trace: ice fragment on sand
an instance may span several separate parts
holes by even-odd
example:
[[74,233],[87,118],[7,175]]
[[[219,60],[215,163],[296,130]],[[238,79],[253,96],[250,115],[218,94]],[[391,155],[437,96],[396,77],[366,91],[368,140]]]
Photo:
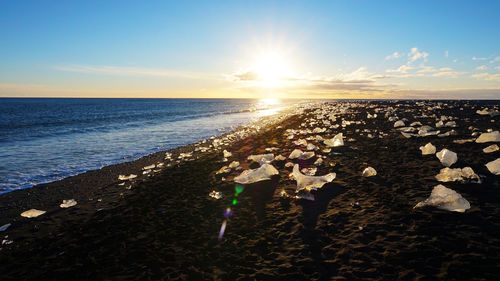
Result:
[[491,153],[499,150],[500,149],[498,145],[494,144],[495,145],[491,145],[483,149],[483,152],[486,153]]
[[22,213],[21,212],[21,216],[28,218],[32,218],[37,217],[47,212],[45,211],[35,209],[31,209],[26,211]]
[[308,151],[312,150],[316,150],[317,148],[314,144],[310,143],[309,143],[306,148],[306,150],[310,150]]
[[60,205],[61,208],[67,208],[77,205],[77,201],[76,201],[73,199],[69,199],[67,200],[63,200],[63,201]]
[[151,164],[153,165],[146,166],[141,169],[143,170],[149,170],[154,168],[157,166],[155,164]]
[[446,187],[442,185],[438,185],[433,188],[430,197],[423,201],[418,203],[414,208],[417,208],[425,206],[431,206],[436,207],[440,209],[451,211],[460,212],[465,212],[465,210],[470,209],[470,203],[464,198],[459,194],[453,190]]
[[500,142],[500,133],[499,131],[495,131],[493,132],[487,133],[483,133],[476,139],[476,143],[496,142]]
[[300,171],[304,174],[310,176],[314,176],[317,171],[317,168],[313,167],[315,168],[304,168]]
[[233,169],[239,166],[241,164],[237,161],[235,161],[231,162],[228,166],[228,168]]
[[326,139],[324,142],[324,144],[330,147],[335,147],[344,146],[343,135],[344,134],[340,133],[336,135],[331,139]]
[[210,192],[209,195],[211,197],[215,199],[217,199],[217,200],[222,198],[222,192],[219,192],[214,190]]
[[315,190],[322,187],[323,185],[332,181],[335,179],[336,175],[335,173],[330,173],[326,175],[322,176],[310,176],[304,175],[300,172],[298,164],[295,164],[293,169],[292,176],[297,182],[297,187],[296,191],[297,193],[303,190],[308,192],[312,190]]
[[440,152],[436,153],[436,155],[437,157],[444,166],[449,167],[455,163],[457,163],[456,162],[458,158],[456,153],[451,151],[447,149],[442,149]]
[[118,179],[121,180],[129,180],[137,177],[137,175],[133,174],[128,175],[130,176],[120,175],[119,175]]
[[274,159],[274,154],[261,154],[257,155],[249,155],[247,159],[258,163],[261,165],[271,163]]
[[286,160],[286,157],[282,155],[278,155],[273,159],[276,161],[282,161]]
[[318,158],[314,163],[315,166],[319,166],[323,165],[323,161],[324,162],[322,158]]
[[364,177],[369,177],[376,176],[377,174],[376,170],[372,167],[368,167],[363,170],[362,175]]
[[490,115],[492,117],[499,115],[500,115],[500,112],[493,109],[489,110],[488,108],[484,108],[486,109],[478,110],[476,112],[477,114],[484,115]]
[[295,149],[289,156],[290,159],[297,159],[297,158],[301,160],[306,160],[311,158],[314,157],[315,153],[311,151],[312,152],[303,152],[299,149]]
[[293,167],[294,165],[295,164],[291,162],[287,162],[285,165],[285,167],[290,168],[288,167]]
[[0,227],[0,232],[6,231],[11,225],[11,223],[8,223]]
[[404,127],[405,125],[405,123],[401,120],[399,120],[394,123],[394,128],[400,127]]
[[480,183],[480,179],[479,176],[475,173],[471,167],[464,167],[463,169],[457,168],[454,169],[446,167],[446,168],[441,169],[439,174],[437,176],[436,174],[436,179],[441,182],[443,182],[464,181],[468,179],[475,180]]
[[497,159],[486,164],[486,166],[491,173],[496,175],[500,175],[500,158],[497,158]]
[[274,175],[278,175],[279,174],[278,170],[271,165],[269,164],[263,164],[262,166],[256,169],[251,169],[243,171],[240,175],[234,178],[234,181],[241,184],[249,184],[257,182],[272,179],[270,178]]
[[232,156],[232,153],[227,151],[228,150],[224,150],[223,153],[224,158],[227,158]]
[[228,166],[224,166],[220,168],[216,173],[216,175],[221,174],[226,174],[231,172],[231,168],[228,167]]
[[419,149],[422,151],[422,155],[426,155],[435,154],[436,152],[436,147],[429,142],[425,146],[421,146]]

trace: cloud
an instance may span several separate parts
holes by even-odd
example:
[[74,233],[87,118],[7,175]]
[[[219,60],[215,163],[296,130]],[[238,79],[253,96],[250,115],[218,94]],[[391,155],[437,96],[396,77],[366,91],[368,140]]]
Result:
[[483,57],[479,57],[473,56],[472,59],[474,61],[480,61],[487,60],[487,58]]
[[193,72],[180,70],[162,69],[150,68],[132,67],[110,66],[102,66],[80,65],[75,65],[59,66],[60,65],[52,67],[55,69],[60,71],[81,73],[94,74],[105,75],[128,76],[149,76],[168,77],[190,79],[214,79],[218,76],[205,73]]
[[475,78],[479,80],[497,81],[500,81],[500,73],[493,74],[491,73],[484,72],[484,73],[473,74],[471,77]]
[[406,64],[405,65],[401,65],[399,68],[395,69],[387,69],[386,72],[391,73],[407,73],[407,71],[412,69],[414,68]]
[[490,63],[494,63],[500,61],[500,57],[496,57],[490,61]]
[[388,60],[400,58],[401,56],[398,52],[394,52],[393,54],[386,56],[385,60]]
[[409,63],[411,63],[417,60],[422,59],[425,61],[428,59],[426,58],[430,55],[426,52],[420,52],[417,47],[413,47],[415,48],[411,48],[410,53],[408,53],[409,61]]
[[421,73],[426,73],[437,72],[438,70],[432,66],[421,66],[421,69],[416,72]]
[[249,70],[247,71],[237,72],[227,76],[230,81],[235,81],[233,82],[242,81],[251,81],[258,80],[258,74],[254,71]]
[[487,66],[486,65],[482,65],[477,67],[474,69],[479,70],[483,70],[483,71],[487,69]]
[[497,70],[500,70],[500,66],[498,66],[494,68]]
[[450,69],[447,71],[443,71],[436,73],[432,74],[433,77],[452,77],[454,78],[465,73],[466,72],[449,71],[452,69],[448,68],[441,68],[444,69]]
[[445,57],[448,58],[449,56],[449,52],[447,49],[445,52]]

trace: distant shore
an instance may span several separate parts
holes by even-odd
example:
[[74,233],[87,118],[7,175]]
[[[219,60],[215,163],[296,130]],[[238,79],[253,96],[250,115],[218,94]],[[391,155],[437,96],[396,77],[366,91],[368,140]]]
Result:
[[[495,127],[500,117],[479,116],[476,111],[487,105],[499,107],[500,101],[483,102],[445,101],[437,109],[438,101],[405,102],[383,101],[328,102],[336,120],[329,123],[316,119],[324,105],[304,107],[296,112],[285,112],[278,118],[238,129],[225,135],[207,141],[149,155],[135,161],[113,165],[51,183],[0,195],[0,225],[12,224],[7,230],[0,233],[10,244],[2,245],[0,251],[1,275],[3,280],[36,279],[66,280],[135,279],[188,279],[251,280],[396,279],[432,278],[447,279],[494,279],[499,277],[497,267],[500,262],[500,178],[488,172],[484,164],[499,157],[498,152],[487,154],[481,152],[485,145],[472,142],[460,144],[452,141],[471,138],[471,125],[480,133]],[[427,143],[458,152],[457,167],[471,166],[484,183],[442,183],[463,195],[471,204],[471,209],[462,214],[429,208],[414,210],[413,206],[429,196],[433,186],[439,184],[435,178],[442,166],[435,156],[422,156],[418,147]],[[246,160],[249,155],[271,153],[288,157],[295,148],[306,149],[293,141],[309,138],[308,142],[317,145],[316,155],[323,155],[324,164],[317,167],[313,164],[318,157],[307,160],[272,161],[280,174],[270,180],[245,186],[242,194],[235,197],[233,178],[246,169],[259,167]],[[284,198],[281,193],[295,194],[296,182],[288,177],[292,168],[284,166],[287,161],[297,163],[303,168],[317,168],[316,176],[334,172],[338,175],[333,182],[314,192],[315,201]],[[386,114],[434,126],[439,116],[451,116],[457,124],[456,135],[445,137],[405,138],[388,120]],[[318,135],[326,139],[343,132],[345,145],[323,153],[324,144],[311,138]],[[327,127],[326,132],[288,137],[287,129],[302,130]],[[217,241],[226,207],[233,208],[222,242]],[[224,174],[215,174],[219,169],[233,161],[241,162],[241,169]],[[23,218],[19,214],[31,208],[48,211],[37,218]],[[361,171],[368,166],[374,167],[379,175],[372,178],[361,178]],[[75,199],[79,204],[66,210],[59,207],[63,199]],[[212,190],[221,191],[223,196],[219,201],[208,196]],[[118,175],[138,175],[134,180],[120,181]],[[144,167],[165,163],[144,174]],[[223,162],[223,149],[233,154]],[[367,114],[378,116],[368,119]]]

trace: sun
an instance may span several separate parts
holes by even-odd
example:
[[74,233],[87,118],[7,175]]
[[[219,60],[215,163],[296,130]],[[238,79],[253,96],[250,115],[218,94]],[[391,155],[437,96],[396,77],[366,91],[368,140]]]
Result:
[[282,85],[290,74],[290,66],[286,60],[284,56],[279,53],[275,52],[268,52],[261,55],[257,58],[253,69],[257,76],[258,80],[262,86],[271,87],[276,87]]

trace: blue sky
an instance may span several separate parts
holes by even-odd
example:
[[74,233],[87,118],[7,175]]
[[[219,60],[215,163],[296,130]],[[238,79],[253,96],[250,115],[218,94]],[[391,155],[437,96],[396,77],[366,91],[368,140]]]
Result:
[[0,96],[62,96],[117,97],[253,97],[260,96],[324,98],[500,98],[500,1],[255,1],[249,2],[233,1],[0,1]]

